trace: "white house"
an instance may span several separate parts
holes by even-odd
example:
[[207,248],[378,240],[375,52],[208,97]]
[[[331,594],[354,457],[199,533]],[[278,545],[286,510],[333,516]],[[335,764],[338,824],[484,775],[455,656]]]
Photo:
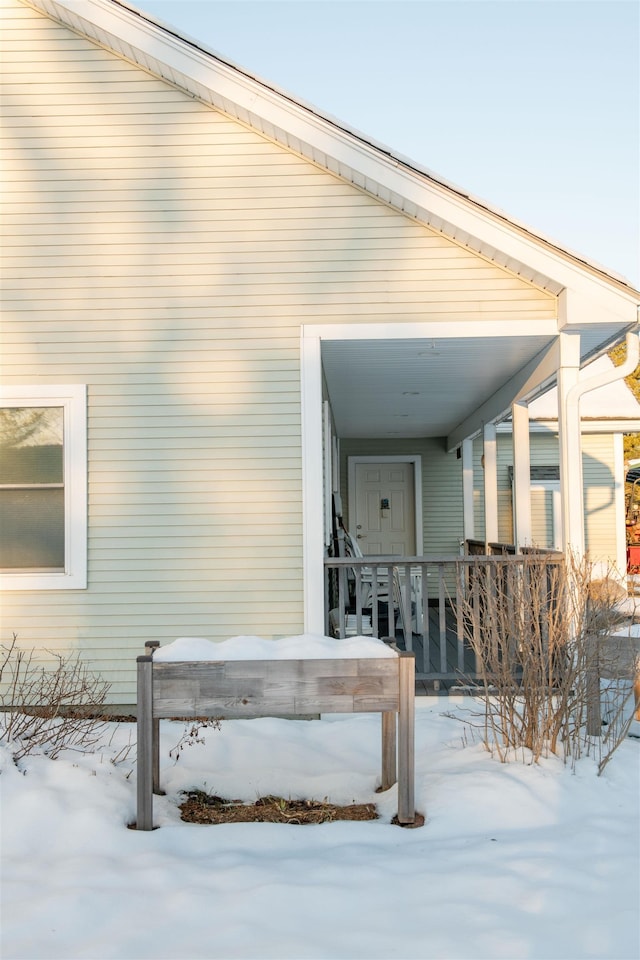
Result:
[[[331,526],[330,493],[340,489],[366,549],[380,518],[402,501],[402,527],[368,550],[416,555],[457,554],[460,540],[481,524],[488,541],[499,537],[497,423],[512,418],[514,537],[517,546],[533,541],[528,402],[558,382],[558,452],[562,546],[584,550],[578,389],[579,370],[636,327],[640,294],[624,280],[560,247],[409,161],[338,124],[131,7],[115,0],[2,0],[4,183],[2,434],[4,465],[1,486],[3,636],[43,651],[78,651],[111,681],[113,702],[133,701],[135,656],[145,642],[199,634],[215,639],[241,633],[277,636],[325,630],[324,562]],[[482,518],[474,517],[473,443],[483,447]]]

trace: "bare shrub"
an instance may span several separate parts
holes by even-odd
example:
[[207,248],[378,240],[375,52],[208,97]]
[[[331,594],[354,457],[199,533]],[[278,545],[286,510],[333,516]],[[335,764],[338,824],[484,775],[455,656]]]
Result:
[[199,744],[205,744],[206,741],[202,731],[209,729],[221,730],[221,718],[210,718],[202,717],[187,721],[186,722],[181,736],[177,743],[169,750],[169,756],[177,763],[183,750],[187,747]]
[[[589,563],[533,550],[519,557],[497,559],[470,572],[464,596],[457,601],[463,620],[466,640],[475,653],[477,671],[480,675],[483,712],[479,714],[486,748],[505,762],[517,753],[535,762],[549,752],[574,761],[589,751],[597,754],[601,769],[628,731],[632,716],[633,679],[632,666],[617,655],[609,641],[613,628],[621,621],[615,607],[619,597],[615,588],[593,589]],[[606,692],[607,714],[601,714],[601,676],[618,677],[618,684],[610,684]],[[608,674],[602,671],[604,652],[609,659]]]
[[89,671],[87,667],[77,656],[67,657],[56,655],[53,667],[47,668],[34,663],[34,652],[19,649],[15,633],[10,645],[0,647],[0,681],[2,692],[0,696],[0,740],[10,745],[15,761],[40,749],[53,759],[65,748],[89,749],[99,741],[105,721],[99,717],[109,689],[108,683]]

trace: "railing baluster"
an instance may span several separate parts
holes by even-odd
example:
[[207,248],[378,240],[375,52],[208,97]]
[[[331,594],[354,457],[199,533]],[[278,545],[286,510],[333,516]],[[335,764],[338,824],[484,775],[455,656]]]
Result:
[[[492,556],[480,554],[431,558],[417,557],[396,558],[381,556],[374,558],[334,557],[325,559],[327,574],[325,581],[333,610],[331,619],[334,631],[343,637],[353,630],[346,617],[350,613],[359,633],[363,632],[364,613],[370,602],[372,633],[377,636],[384,632],[381,622],[386,605],[388,616],[388,635],[395,635],[395,620],[397,615],[408,651],[413,647],[412,629],[415,616],[417,632],[423,642],[422,671],[417,677],[424,680],[459,679],[461,674],[470,679],[479,679],[481,666],[476,657],[470,664],[468,658],[472,640],[478,647],[487,621],[500,612],[510,626],[523,613],[516,608],[515,599],[527,592],[527,564],[531,565],[530,551],[514,554],[496,551]],[[547,607],[538,614],[538,627],[546,634],[556,598],[553,576],[550,568]],[[563,555],[548,553],[543,560],[554,567],[564,562]],[[437,599],[437,613],[431,623],[429,602],[430,594]],[[508,656],[512,636],[504,636],[503,641]],[[364,591],[370,581],[371,587],[365,596]],[[350,590],[355,582],[355,595]],[[432,665],[432,639],[434,643]]]
[[378,609],[378,564],[372,564],[371,604],[372,618],[372,630],[373,636],[380,637]]
[[404,578],[400,577],[401,591],[401,599],[403,604],[404,614],[404,627],[405,649],[410,653],[413,649],[413,616],[411,594],[412,596],[411,565],[405,564],[403,568],[404,572]]
[[363,633],[362,618],[362,570],[359,566],[355,568],[355,590],[356,612],[356,632],[360,637]]
[[346,622],[347,594],[346,585],[347,569],[343,567],[339,569],[338,580],[338,595],[339,617],[339,631],[342,638],[346,637]]
[[[470,567],[470,574],[472,578],[471,597],[472,595],[472,606],[474,646],[477,650],[479,645],[480,631],[480,570]],[[475,656],[475,666],[476,674],[478,671],[477,656]]]
[[464,647],[464,623],[462,603],[457,601],[462,599],[464,592],[464,565],[460,563],[456,562],[455,566],[456,584],[456,623],[457,651],[458,669],[463,677],[466,673],[464,659],[465,654]]
[[430,673],[430,633],[429,610],[428,567],[422,562],[421,567],[420,589],[422,613],[422,630],[421,628],[423,649],[422,661],[423,673]]
[[438,563],[438,605],[439,621],[440,663],[440,670],[443,674],[447,673],[447,640],[446,621],[445,598],[444,563]]

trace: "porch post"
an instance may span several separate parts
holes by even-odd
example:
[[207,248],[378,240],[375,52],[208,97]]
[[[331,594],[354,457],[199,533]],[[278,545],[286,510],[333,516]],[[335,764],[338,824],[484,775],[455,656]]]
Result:
[[511,411],[512,415],[513,469],[513,514],[514,542],[517,550],[524,546],[532,545],[532,522],[530,472],[530,448],[529,415],[528,404],[521,402],[517,402],[512,405]]
[[497,465],[497,451],[496,426],[493,422],[484,425],[483,432],[484,495],[485,527],[485,544],[498,541]]
[[567,554],[572,552],[580,558],[585,552],[582,459],[579,401],[570,403],[569,392],[578,383],[580,364],[580,334],[566,332],[559,334],[560,364],[558,375],[558,418],[560,473],[560,492],[562,508],[562,549]]
[[301,329],[301,393],[302,431],[303,569],[304,597],[304,632],[322,634],[325,630],[324,579],[324,511],[323,506],[324,486],[322,457],[323,447],[322,427],[323,423],[321,349],[320,335],[305,332],[304,324]]
[[473,444],[473,440],[468,438],[462,441],[462,468],[463,490],[463,536],[465,540],[474,539],[475,533],[474,500]]

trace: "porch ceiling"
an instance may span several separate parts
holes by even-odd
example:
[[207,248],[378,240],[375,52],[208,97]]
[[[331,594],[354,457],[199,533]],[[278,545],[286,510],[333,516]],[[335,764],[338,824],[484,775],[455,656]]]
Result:
[[322,364],[338,435],[342,438],[385,439],[447,436],[553,340],[548,336],[525,337],[409,339],[405,340],[364,340],[322,341]]

